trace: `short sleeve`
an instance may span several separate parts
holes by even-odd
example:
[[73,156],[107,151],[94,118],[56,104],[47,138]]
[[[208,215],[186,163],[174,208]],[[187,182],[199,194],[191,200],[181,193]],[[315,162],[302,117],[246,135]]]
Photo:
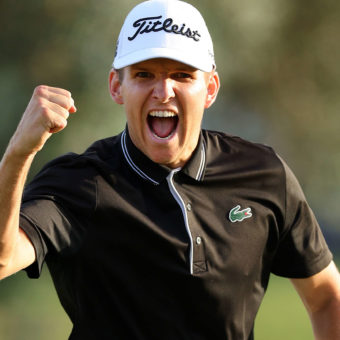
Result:
[[36,261],[32,265],[25,269],[29,277],[36,278],[40,276],[41,270],[47,256],[54,257],[60,256],[65,257],[77,250],[85,234],[91,216],[96,205],[96,182],[90,167],[86,166],[80,158],[74,155],[66,155],[46,165],[42,170],[25,189],[22,202],[20,216],[20,226],[24,231],[32,243],[36,254]]
[[278,275],[291,278],[302,278],[309,277],[319,272],[327,266],[332,261],[332,255],[327,245],[319,225],[310,207],[296,178],[288,166],[281,160],[284,167],[286,179],[285,216],[285,226],[280,236],[280,240],[273,264],[272,268],[272,272]]

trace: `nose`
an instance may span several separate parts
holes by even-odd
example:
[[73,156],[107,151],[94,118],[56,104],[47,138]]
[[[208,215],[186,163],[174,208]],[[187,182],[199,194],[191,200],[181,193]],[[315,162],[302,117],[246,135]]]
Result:
[[170,101],[171,99],[175,97],[174,87],[173,80],[169,78],[161,78],[156,80],[153,90],[153,94],[152,92],[153,98],[154,98],[158,100],[162,103],[166,103]]

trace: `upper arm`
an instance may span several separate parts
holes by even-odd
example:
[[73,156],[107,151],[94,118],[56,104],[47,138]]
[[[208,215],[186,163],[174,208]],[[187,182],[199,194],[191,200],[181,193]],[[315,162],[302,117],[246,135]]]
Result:
[[340,301],[340,276],[338,271],[333,261],[327,266],[327,267],[320,272],[308,278],[300,279],[291,279],[292,283],[299,294],[310,315],[311,314],[316,313],[324,309],[331,303],[335,301]]
[[11,275],[27,267],[33,263],[36,259],[35,249],[34,249],[33,245],[30,240],[25,233],[20,227],[13,257],[6,267],[0,268],[0,280]]

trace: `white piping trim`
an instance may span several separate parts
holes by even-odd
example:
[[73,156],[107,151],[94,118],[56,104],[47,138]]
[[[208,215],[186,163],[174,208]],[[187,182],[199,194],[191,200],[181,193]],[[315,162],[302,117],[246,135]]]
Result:
[[173,178],[174,174],[178,172],[181,168],[171,171],[170,173],[167,177],[167,181],[169,186],[169,188],[173,196],[179,205],[182,211],[184,219],[185,226],[189,236],[190,240],[190,251],[189,255],[190,267],[190,272],[192,276],[193,274],[193,240],[190,229],[188,219],[187,213],[184,201],[183,200],[176,189],[173,182]]
[[128,151],[126,144],[126,131],[124,130],[121,137],[121,144],[123,152],[124,155],[128,163],[131,167],[139,176],[152,182],[153,184],[158,185],[159,185],[159,183],[151,178],[142,171],[133,161]]
[[196,178],[196,180],[200,181],[202,178],[204,170],[206,158],[205,148],[204,143],[202,143],[201,156],[201,160],[198,172]]

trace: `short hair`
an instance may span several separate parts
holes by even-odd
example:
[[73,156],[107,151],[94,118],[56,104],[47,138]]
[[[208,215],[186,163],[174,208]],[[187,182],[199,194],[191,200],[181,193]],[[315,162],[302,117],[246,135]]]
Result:
[[120,68],[122,69],[115,69],[115,72],[119,73],[118,74],[119,82],[122,83],[124,78],[124,68]]

